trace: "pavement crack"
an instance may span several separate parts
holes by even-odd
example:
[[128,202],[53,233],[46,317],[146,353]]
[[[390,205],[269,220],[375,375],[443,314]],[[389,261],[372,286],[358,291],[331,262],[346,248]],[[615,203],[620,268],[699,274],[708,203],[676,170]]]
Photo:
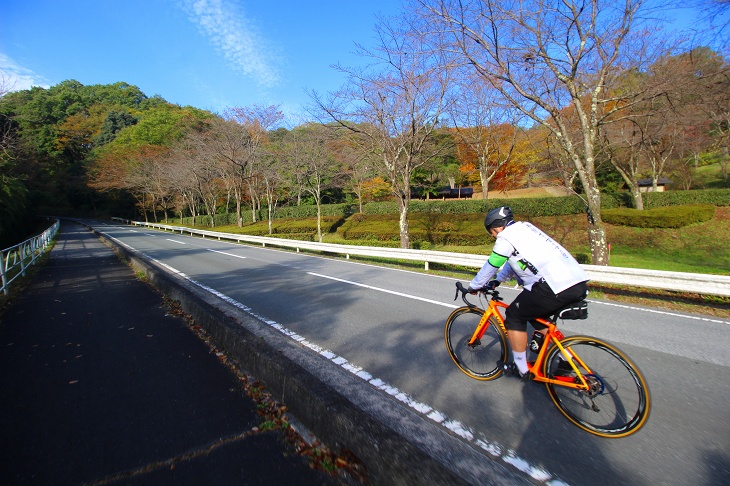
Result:
[[174,469],[177,464],[193,460],[200,457],[206,456],[221,447],[247,438],[261,432],[257,426],[250,430],[240,433],[220,438],[206,445],[163,460],[150,463],[135,469],[128,470],[116,473],[103,478],[83,483],[84,485],[93,486],[101,486],[111,484],[150,473],[158,470],[167,469]]

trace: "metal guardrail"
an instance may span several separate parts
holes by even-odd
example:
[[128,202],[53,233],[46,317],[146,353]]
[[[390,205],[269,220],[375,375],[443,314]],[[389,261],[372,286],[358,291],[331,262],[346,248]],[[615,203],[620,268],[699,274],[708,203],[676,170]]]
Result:
[[[352,255],[424,262],[427,271],[430,263],[447,264],[480,269],[488,256],[462,253],[410,249],[373,247],[323,243],[277,238],[226,233],[185,227],[133,221],[113,217],[114,221],[137,226],[142,226],[196,236],[254,244],[295,249],[296,251],[305,250],[341,254],[348,258]],[[590,265],[582,265],[593,282],[623,285],[646,288],[652,288],[712,295],[730,296],[730,276],[674,272]]]
[[60,221],[56,219],[54,224],[41,234],[28,239],[19,244],[1,251],[2,261],[0,265],[0,274],[2,285],[0,289],[5,295],[9,295],[9,285],[17,278],[25,275],[27,267],[34,264],[37,258],[41,256],[55,236],[60,226]]

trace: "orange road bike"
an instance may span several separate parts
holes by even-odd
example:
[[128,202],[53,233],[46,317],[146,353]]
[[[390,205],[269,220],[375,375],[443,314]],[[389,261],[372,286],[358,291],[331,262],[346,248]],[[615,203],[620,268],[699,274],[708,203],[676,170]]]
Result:
[[[637,366],[618,348],[597,338],[579,335],[566,337],[557,329],[557,319],[583,319],[587,317],[587,302],[581,301],[558,311],[549,319],[535,319],[548,328],[543,330],[544,340],[534,359],[529,365],[530,380],[545,383],[552,400],[565,417],[583,430],[602,437],[613,438],[624,437],[636,432],[646,423],[650,409],[650,396],[647,383]],[[507,362],[509,351],[506,328],[500,310],[508,307],[496,290],[481,289],[478,293],[479,299],[486,298],[487,304],[484,309],[467,301],[468,290],[458,281],[455,301],[460,291],[465,305],[454,310],[445,322],[444,337],[449,354],[460,370],[474,379],[488,381],[499,377],[503,372],[502,364]]]

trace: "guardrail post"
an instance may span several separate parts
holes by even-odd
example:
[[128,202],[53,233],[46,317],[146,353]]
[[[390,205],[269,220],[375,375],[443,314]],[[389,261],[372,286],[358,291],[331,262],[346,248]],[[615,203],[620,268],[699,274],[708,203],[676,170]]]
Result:
[[0,275],[2,283],[3,292],[6,296],[9,295],[9,292],[7,284],[5,269],[5,260],[4,255],[1,263],[0,261]]

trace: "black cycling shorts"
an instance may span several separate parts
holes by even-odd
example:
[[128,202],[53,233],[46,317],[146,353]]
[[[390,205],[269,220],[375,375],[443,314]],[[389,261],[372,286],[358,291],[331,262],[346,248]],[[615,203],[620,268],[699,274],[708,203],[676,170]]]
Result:
[[[539,318],[548,319],[556,312],[572,303],[584,299],[587,294],[587,282],[581,282],[557,294],[554,293],[546,282],[542,281],[532,285],[531,290],[524,289],[508,307],[505,314],[505,325],[508,330],[521,331],[526,332],[527,322]],[[547,326],[533,322],[534,329],[542,329]]]

